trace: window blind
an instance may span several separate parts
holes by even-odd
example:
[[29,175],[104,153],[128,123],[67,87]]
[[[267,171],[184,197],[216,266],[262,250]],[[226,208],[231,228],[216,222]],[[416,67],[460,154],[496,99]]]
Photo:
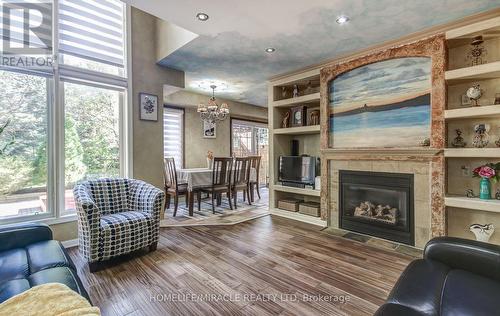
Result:
[[184,127],[183,128],[184,120],[184,111],[180,109],[164,108],[163,124],[164,126],[164,157],[173,157],[175,160],[176,168],[183,168],[183,144],[184,142],[183,137],[184,137],[183,133]]
[[91,60],[123,68],[124,64],[124,4],[118,0],[60,0],[59,5],[59,48],[60,52],[77,57]]

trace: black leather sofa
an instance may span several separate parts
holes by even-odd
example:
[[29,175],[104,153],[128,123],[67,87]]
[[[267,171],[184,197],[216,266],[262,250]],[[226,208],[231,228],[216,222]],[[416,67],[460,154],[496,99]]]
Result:
[[402,274],[390,294],[386,303],[379,308],[375,316],[407,316],[426,315],[455,316],[466,315],[483,316],[500,315],[500,247],[495,245],[463,239],[447,237],[439,237],[428,242],[424,251],[424,258],[411,262]]
[[0,303],[15,295],[25,291],[34,286],[51,282],[63,283],[84,297],[90,302],[89,297],[78,276],[74,264],[60,242],[52,239],[52,230],[46,225],[42,224],[26,223],[28,224],[5,225],[0,227]]

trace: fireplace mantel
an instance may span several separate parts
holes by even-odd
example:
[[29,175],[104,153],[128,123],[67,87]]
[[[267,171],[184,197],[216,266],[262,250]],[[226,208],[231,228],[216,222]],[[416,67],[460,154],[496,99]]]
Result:
[[352,148],[330,149],[325,149],[321,152],[323,157],[329,160],[404,160],[427,161],[437,157],[442,156],[444,151],[441,149],[416,147],[418,148]]

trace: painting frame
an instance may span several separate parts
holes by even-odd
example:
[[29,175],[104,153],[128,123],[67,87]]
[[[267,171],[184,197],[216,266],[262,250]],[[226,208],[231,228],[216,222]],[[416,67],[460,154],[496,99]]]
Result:
[[202,132],[203,138],[208,139],[216,139],[217,135],[217,124],[214,122],[209,122],[204,120],[203,122],[202,120]]
[[[445,72],[447,60],[446,40],[444,34],[440,34],[402,45],[394,46],[390,46],[383,49],[370,50],[361,56],[356,56],[351,59],[343,60],[337,63],[325,67],[320,70],[320,111],[321,109],[320,122],[321,127],[320,136],[320,149],[328,152],[334,148],[329,147],[329,82],[345,72],[358,67],[380,61],[401,57],[430,57],[432,61],[432,65],[431,74],[432,78],[431,103],[431,129],[430,148],[445,148],[445,124],[444,113],[446,101],[446,89]],[[412,147],[419,148],[422,146]]]
[[139,119],[145,121],[149,121],[158,122],[158,97],[157,95],[141,92],[139,95]]
[[404,56],[377,61],[351,69],[339,75],[329,82],[329,148],[408,148],[422,146],[430,140],[431,130],[431,79],[432,62],[430,57],[424,56]]

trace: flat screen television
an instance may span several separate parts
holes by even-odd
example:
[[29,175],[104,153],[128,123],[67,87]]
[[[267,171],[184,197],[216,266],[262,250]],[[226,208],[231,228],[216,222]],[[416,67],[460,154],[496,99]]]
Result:
[[314,185],[315,181],[316,173],[316,157],[308,156],[279,156],[279,173],[278,180],[284,185],[297,186]]

